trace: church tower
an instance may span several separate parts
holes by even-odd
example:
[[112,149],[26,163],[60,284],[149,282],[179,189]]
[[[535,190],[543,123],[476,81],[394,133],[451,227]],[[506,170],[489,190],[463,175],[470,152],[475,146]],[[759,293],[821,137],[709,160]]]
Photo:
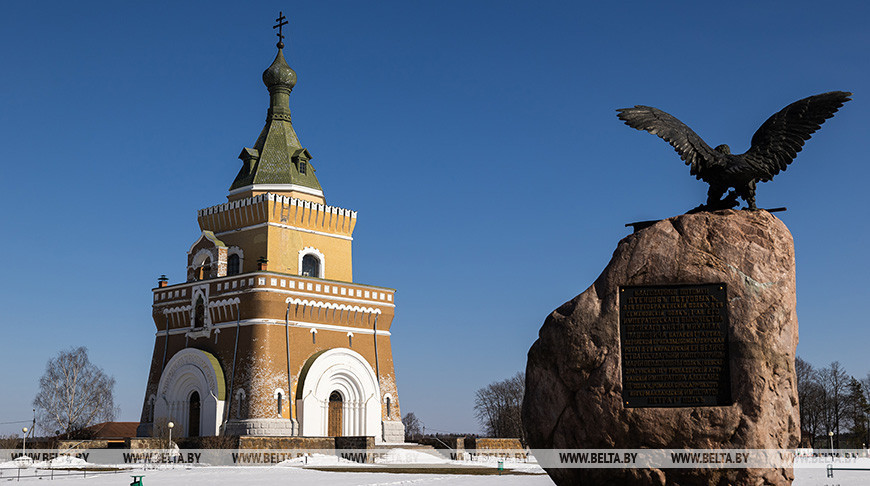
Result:
[[[277,55],[262,77],[270,96],[265,125],[253,146],[240,151],[241,167],[230,188],[227,202],[197,211],[200,234],[187,252],[186,282],[170,284],[163,277],[153,292],[153,316],[157,331],[138,435],[147,437],[171,420],[175,425],[173,436],[374,436],[377,442],[402,442],[404,436],[392,358],[390,326],[394,315],[394,289],[352,282],[352,236],[357,220],[356,211],[327,205],[309,151],[301,145],[292,124],[288,98],[296,82],[296,73],[287,65],[280,40]],[[281,15],[277,28],[287,24]]]

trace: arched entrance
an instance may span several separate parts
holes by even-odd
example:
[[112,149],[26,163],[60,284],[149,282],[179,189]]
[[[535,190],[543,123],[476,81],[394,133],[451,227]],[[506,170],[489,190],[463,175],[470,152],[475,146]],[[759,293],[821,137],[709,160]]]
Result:
[[190,396],[189,403],[188,430],[187,437],[198,437],[200,434],[201,403],[199,394],[197,391],[193,391]]
[[366,359],[358,353],[348,348],[334,348],[312,356],[303,368],[297,388],[297,410],[302,435],[316,437],[339,436],[375,436],[377,443],[382,441],[381,418],[381,396],[376,374]]
[[160,378],[155,406],[154,423],[174,421],[179,432],[188,436],[214,436],[218,434],[223,416],[226,401],[225,378],[218,360],[210,353],[194,348],[186,348],[175,354],[167,364]]
[[328,414],[328,436],[334,437],[338,437],[342,435],[342,415],[343,401],[341,395],[338,391],[333,391],[330,395],[329,399]]

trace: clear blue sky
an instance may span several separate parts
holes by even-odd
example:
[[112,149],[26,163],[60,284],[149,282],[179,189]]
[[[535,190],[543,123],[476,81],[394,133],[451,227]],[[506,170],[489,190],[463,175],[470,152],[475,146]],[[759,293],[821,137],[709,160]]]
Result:
[[[794,100],[829,90],[854,91],[854,99],[818,132],[789,169],[758,189],[759,207],[788,206],[780,216],[796,240],[800,355],[819,367],[838,359],[849,373],[863,378],[869,372],[867,186],[870,175],[866,145],[870,91],[870,5],[866,2],[406,2],[4,2],[0,10],[0,142],[3,148],[2,249],[5,272],[0,284],[0,422],[26,420],[46,361],[62,348],[86,345],[94,362],[116,377],[120,420],[138,420],[154,338],[150,291],[161,272],[181,282],[189,244],[197,238],[196,210],[222,202],[239,167],[238,152],[254,142],[263,125],[268,96],[259,76],[275,57],[273,20],[280,9],[290,18],[287,59],[300,78],[290,101],[300,141],[311,151],[328,203],[360,211],[353,242],[356,281],[398,288],[393,347],[403,414],[412,411],[433,431],[477,431],[472,411],[474,390],[524,369],[527,352],[548,312],[587,288],[602,270],[629,222],[674,216],[704,201],[706,185],[692,178],[673,150],[656,137],[627,128],[613,110],[644,103],[676,115],[714,146],[724,142],[743,153],[753,132],[768,116]],[[2,435],[21,425],[0,425]]]

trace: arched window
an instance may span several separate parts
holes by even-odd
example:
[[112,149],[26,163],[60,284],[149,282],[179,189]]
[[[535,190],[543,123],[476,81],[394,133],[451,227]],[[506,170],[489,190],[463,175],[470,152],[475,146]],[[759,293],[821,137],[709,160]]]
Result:
[[145,415],[146,422],[153,422],[154,418],[154,413],[155,401],[156,397],[153,394],[148,397],[146,408]]
[[229,276],[238,275],[240,272],[240,258],[238,254],[232,254],[228,257],[227,264],[227,275]]
[[247,416],[247,412],[243,408],[245,404],[245,394],[244,389],[239,389],[236,393],[236,407],[234,413],[236,419],[241,419]]
[[279,394],[278,393],[277,403],[278,415],[281,416],[283,415],[283,393]]
[[195,307],[194,318],[194,327],[199,328],[204,327],[205,323],[205,306],[204,301],[201,294],[198,299]]
[[302,276],[316,277],[320,277],[320,261],[315,254],[305,254],[302,260]]
[[188,437],[198,437],[200,434],[200,397],[198,391],[193,391],[189,399],[189,406]]
[[208,278],[210,274],[210,269],[211,267],[209,258],[206,258],[202,264],[196,269],[196,280],[204,280]]
[[391,399],[388,395],[388,397],[386,397],[386,417],[389,418],[391,413]]

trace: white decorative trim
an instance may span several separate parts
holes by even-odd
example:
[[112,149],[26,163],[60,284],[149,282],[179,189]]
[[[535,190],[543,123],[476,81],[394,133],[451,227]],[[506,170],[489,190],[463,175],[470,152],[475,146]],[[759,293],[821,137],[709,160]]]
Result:
[[211,302],[207,305],[212,308],[222,306],[227,306],[240,303],[240,300],[237,296],[236,298],[226,299]]
[[197,212],[198,217],[215,214],[229,210],[257,204],[269,201],[279,202],[283,204],[300,206],[318,211],[330,213],[337,216],[352,218],[357,218],[357,212],[352,210],[318,203],[287,196],[270,193],[266,193],[221,204],[202,209]]
[[195,269],[201,267],[204,263],[206,259],[210,259],[213,263],[217,259],[210,249],[201,249],[192,257],[190,268]]
[[346,240],[353,241],[353,237],[349,236],[325,232],[283,224],[268,222],[270,223],[260,223],[236,229],[227,230],[222,232],[216,233],[217,236],[260,228],[268,226],[279,227],[277,228],[288,229],[324,236],[337,238]]
[[316,307],[337,310],[344,310],[374,314],[382,314],[382,310],[370,307],[348,306],[341,304],[332,303],[332,302],[302,300],[293,298],[287,298],[284,303]]
[[311,277],[324,278],[325,272],[325,255],[317,249],[313,247],[306,247],[299,251],[298,256],[298,274],[302,277],[303,260],[306,255],[314,255],[319,261],[318,275],[308,276]]
[[273,394],[273,398],[276,399],[280,398],[279,397],[279,396],[287,398],[286,397],[286,395],[282,388],[276,388]]
[[[221,319],[223,314],[226,319],[231,319],[234,317],[238,318],[238,307],[240,304],[240,299],[237,297],[208,302],[207,306],[209,309],[209,313],[210,317],[209,322],[212,323],[211,314],[212,309],[217,311],[217,319]],[[209,328],[215,329],[216,334],[220,332],[220,329],[215,327],[213,324]]]
[[216,436],[223,416],[225,399],[220,396],[225,393],[223,372],[214,356],[204,351],[193,348],[187,348],[178,352],[170,359],[160,377],[154,416],[157,420],[162,418],[176,422],[179,426],[180,435],[186,435],[189,430],[189,397],[193,391],[197,391],[200,397],[201,408],[200,423],[200,436]]
[[[351,298],[347,298],[329,295],[323,295],[298,291],[284,290],[272,288],[255,288],[251,289],[248,289],[247,292],[273,292],[317,298],[327,298],[336,300],[366,304],[373,304],[386,307],[395,307],[395,304],[377,302],[373,302],[370,300]],[[233,293],[225,295],[233,295]]]
[[303,435],[313,437],[326,437],[328,432],[327,428],[329,397],[333,391],[338,391],[342,396],[342,436],[375,436],[376,442],[382,442],[380,391],[376,375],[367,360],[355,351],[345,348],[333,348],[316,357],[309,368],[302,383],[301,400],[297,400],[297,411]]
[[316,196],[323,197],[323,191],[295,184],[252,184],[229,191],[229,195],[233,195],[248,191],[292,191],[299,192]]
[[[203,337],[208,337],[211,335],[212,323],[210,308],[212,307],[209,298],[209,284],[200,284],[191,289],[191,296],[189,318],[189,327],[185,331],[186,337],[195,339]],[[203,324],[202,328],[195,328],[196,303],[199,297],[202,297],[204,308]]]
[[[345,332],[349,331],[361,334],[370,335],[374,334],[372,329],[344,326],[329,324],[310,323],[292,320],[288,322],[291,326],[306,329],[315,329],[327,331]],[[247,320],[242,320],[237,324],[240,326],[263,325],[269,325],[286,326],[285,320],[269,319],[249,319]],[[236,326],[236,321],[229,321],[212,325],[212,329],[216,330]],[[189,328],[169,330],[169,335],[183,334],[189,332]],[[387,337],[391,336],[391,331],[377,330],[377,335]],[[166,330],[155,331],[155,336],[165,335]]]
[[[316,281],[314,279],[297,275],[285,274],[274,272],[256,271],[258,272],[249,272],[244,275],[226,276],[216,277],[208,281],[216,283],[231,280],[245,281],[254,279],[249,275],[260,276],[258,275],[276,274],[284,278],[293,279],[299,283],[311,281],[312,282]],[[355,286],[387,292],[387,297],[391,297],[396,289],[360,283],[337,281],[329,281],[330,285],[336,284],[342,285],[341,289],[347,289],[343,286]],[[171,293],[172,291],[181,289],[183,292],[187,287],[202,284],[200,280],[199,281],[184,282],[165,287],[156,287],[151,290],[155,293]],[[249,282],[248,286],[254,285]]]

